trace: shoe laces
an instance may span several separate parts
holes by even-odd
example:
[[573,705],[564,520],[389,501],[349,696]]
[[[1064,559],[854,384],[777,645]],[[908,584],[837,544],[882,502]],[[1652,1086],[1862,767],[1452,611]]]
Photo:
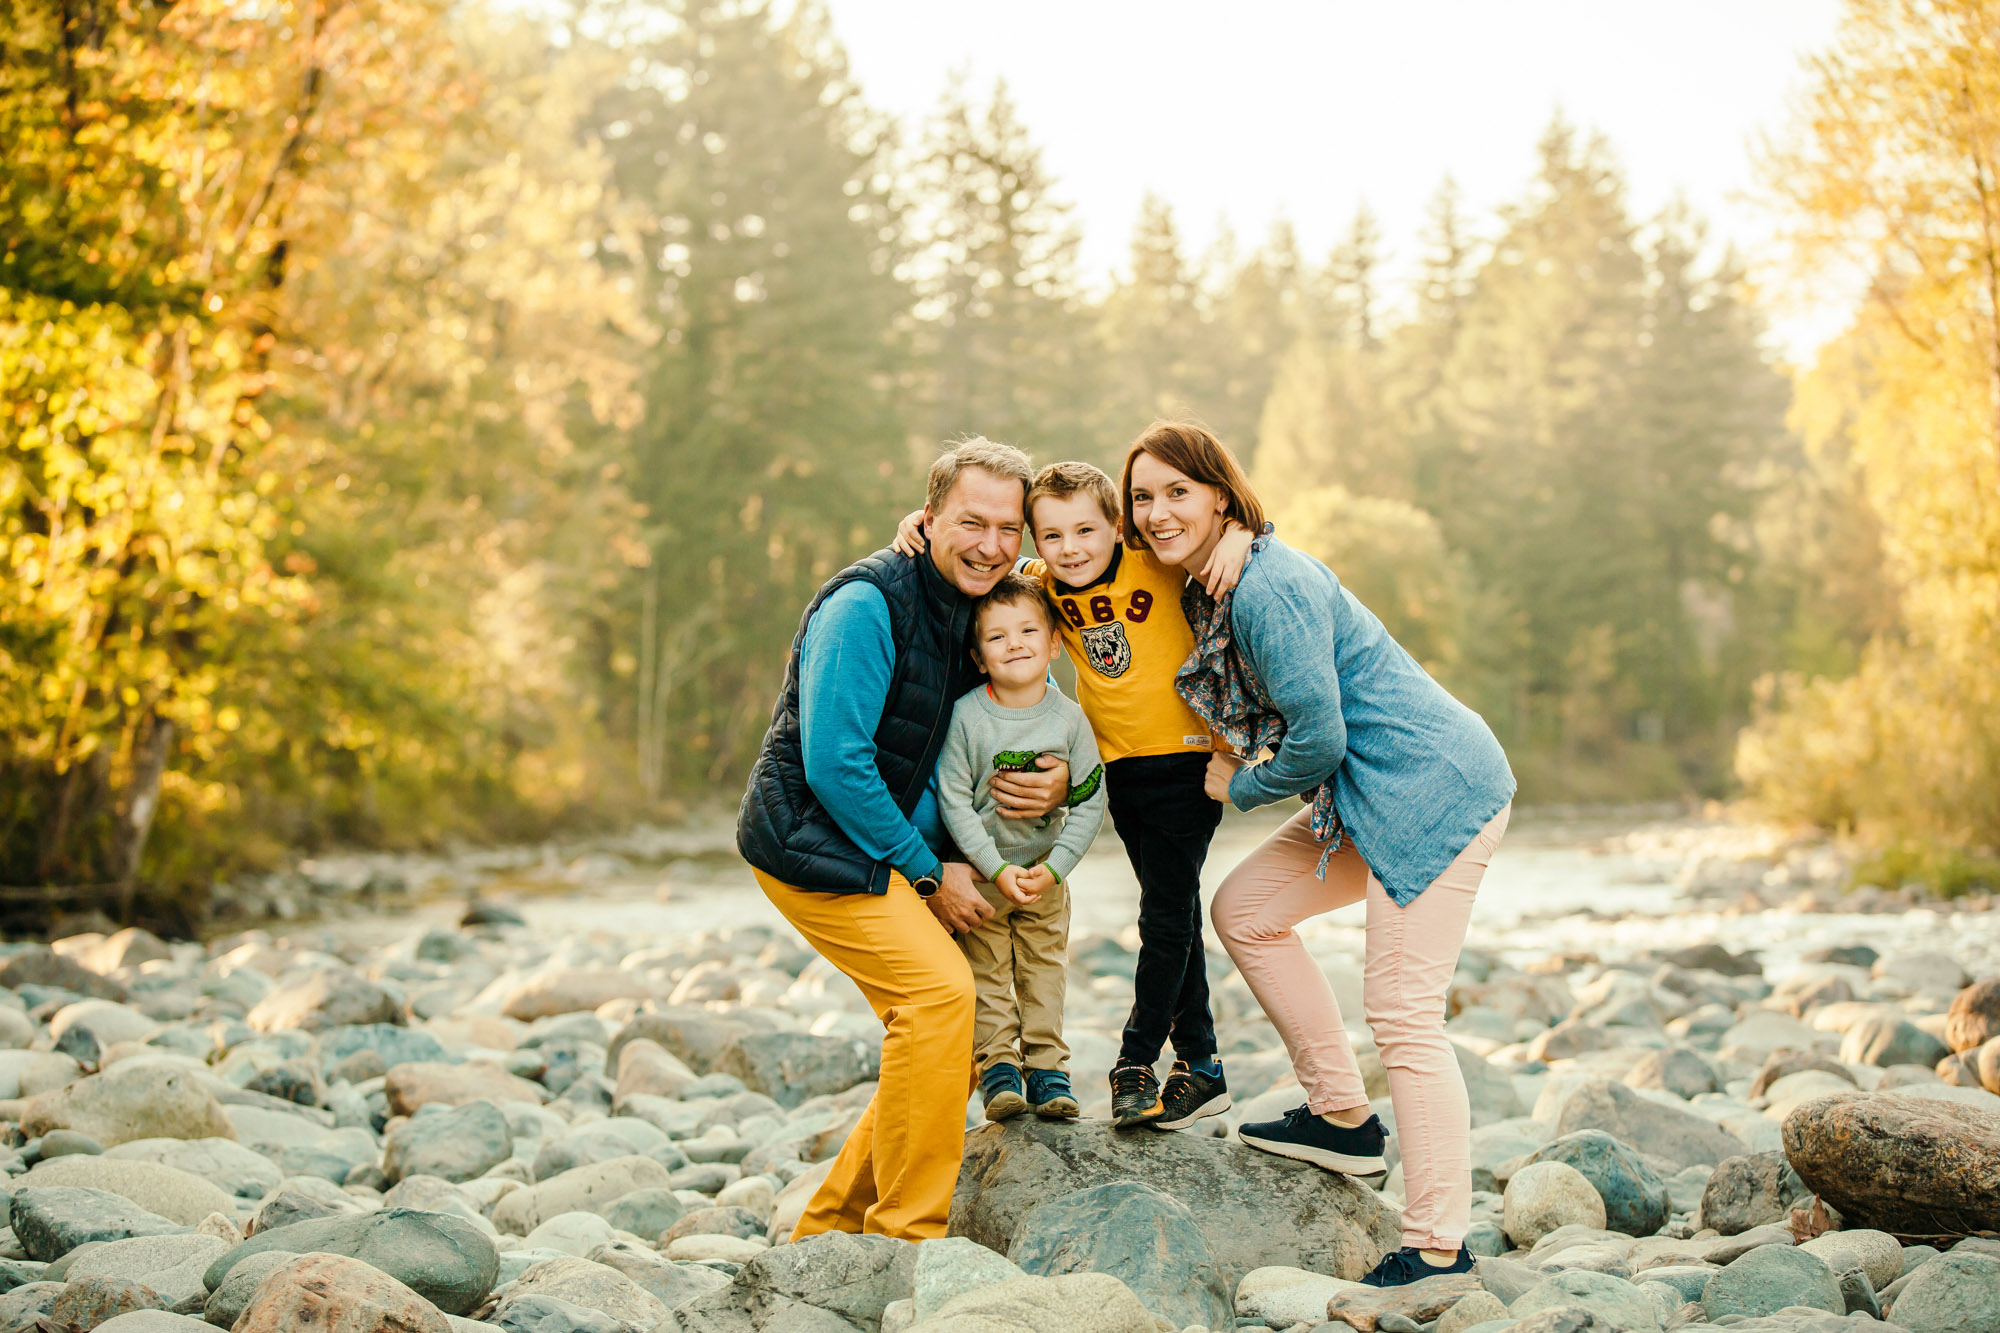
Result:
[[1422,1277],[1442,1271],[1425,1263],[1416,1248],[1404,1247],[1388,1255],[1376,1266],[1371,1275],[1388,1280],[1395,1285],[1402,1285],[1418,1280]]
[[1154,1080],[1153,1071],[1148,1067],[1134,1063],[1115,1066],[1110,1075],[1114,1094],[1145,1090]]

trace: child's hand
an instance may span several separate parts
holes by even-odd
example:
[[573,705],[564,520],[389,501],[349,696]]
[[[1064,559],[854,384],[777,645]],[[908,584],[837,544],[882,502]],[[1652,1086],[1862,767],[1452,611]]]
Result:
[[1035,901],[1039,891],[1033,891],[1023,886],[1030,873],[1018,866],[1006,865],[996,874],[994,882],[1004,896],[1019,905],[1028,905]]
[[892,546],[897,553],[912,557],[921,554],[925,549],[925,541],[922,526],[924,511],[920,509],[909,512],[900,522]]
[[1246,761],[1243,757],[1225,751],[1217,750],[1212,753],[1205,773],[1204,790],[1210,798],[1228,805],[1230,780]]
[[1016,881],[1017,887],[1029,894],[1030,902],[1057,887],[1058,881],[1054,872],[1046,864],[1038,864],[1021,872]]
[[1234,587],[1241,576],[1254,536],[1247,527],[1229,519],[1207,563],[1198,575],[1211,598],[1217,598]]

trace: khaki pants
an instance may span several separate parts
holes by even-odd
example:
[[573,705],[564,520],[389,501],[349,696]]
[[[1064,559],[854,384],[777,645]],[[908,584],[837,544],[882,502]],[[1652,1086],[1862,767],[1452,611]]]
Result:
[[1011,902],[990,882],[975,879],[976,887],[994,911],[994,916],[960,941],[971,968],[976,996],[974,1015],[974,1071],[981,1076],[994,1064],[1019,1062],[1027,1069],[1066,1069],[1070,1053],[1061,1036],[1065,994],[1069,902],[1066,884],[1060,884],[1029,906]]
[[914,1241],[943,1237],[962,1159],[974,995],[966,961],[948,933],[903,877],[892,873],[886,894],[839,894],[802,890],[757,871],[754,875],[767,896],[813,947],[857,984],[885,1027],[878,1090],[792,1233],[794,1240],[829,1231],[873,1233]]

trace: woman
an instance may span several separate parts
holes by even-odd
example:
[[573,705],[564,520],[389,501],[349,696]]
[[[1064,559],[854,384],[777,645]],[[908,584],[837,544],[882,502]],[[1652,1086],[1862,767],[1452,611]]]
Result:
[[1237,587],[1216,601],[1191,580],[1183,599],[1197,644],[1176,682],[1185,698],[1238,753],[1210,757],[1207,790],[1245,810],[1297,795],[1308,803],[1227,876],[1211,907],[1215,929],[1286,1045],[1308,1102],[1279,1120],[1240,1127],[1248,1145],[1359,1176],[1383,1172],[1385,1130],[1371,1108],[1331,987],[1293,929],[1306,918],[1366,900],[1364,1008],[1390,1082],[1406,1182],[1402,1246],[1362,1280],[1390,1287],[1472,1267],[1462,1243],[1470,1214],[1469,1107],[1455,1053],[1443,1030],[1447,995],[1482,874],[1506,827],[1515,785],[1505,754],[1484,722],[1435,683],[1323,564],[1276,539],[1236,458],[1199,426],[1162,422],[1132,444],[1124,471],[1127,540],[1170,564],[1200,569],[1231,518],[1259,534]]

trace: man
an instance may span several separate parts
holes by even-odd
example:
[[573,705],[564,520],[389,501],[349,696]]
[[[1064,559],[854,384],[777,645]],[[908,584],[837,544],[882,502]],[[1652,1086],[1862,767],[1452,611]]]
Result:
[[[951,934],[970,930],[992,914],[943,829],[931,781],[956,700],[979,681],[968,647],[972,604],[1012,568],[1018,555],[1032,470],[1025,453],[975,438],[942,453],[930,470],[924,516],[927,552],[911,558],[883,549],[827,581],[808,608],[793,644],[779,700],[739,812],[738,846],[770,900],[822,955],[856,982],[885,1026],[879,1089],[794,1231],[794,1239],[830,1230],[877,1233],[914,1241],[943,1235],[962,1154],[965,1099],[970,1087],[974,999],[971,970]],[[1068,768],[1058,763],[1037,773],[994,776],[993,787],[1012,817],[1041,818],[1067,801]]]

